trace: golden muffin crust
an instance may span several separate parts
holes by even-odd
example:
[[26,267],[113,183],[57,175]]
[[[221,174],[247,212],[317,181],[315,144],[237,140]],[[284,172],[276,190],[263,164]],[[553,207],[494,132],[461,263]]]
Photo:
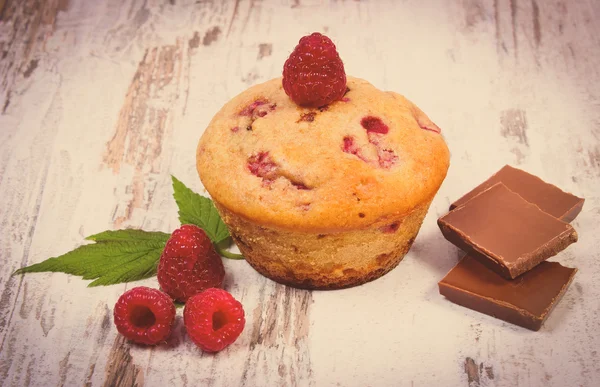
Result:
[[377,227],[399,227],[390,222],[431,201],[445,177],[449,164],[449,151],[437,127],[419,108],[398,93],[380,91],[364,80],[348,77],[348,90],[343,99],[320,109],[301,108],[284,93],[280,77],[252,87],[232,99],[217,113],[202,136],[197,149],[197,168],[204,186],[221,209],[258,224],[283,230],[317,233],[327,233]]
[[278,282],[300,288],[313,289],[337,289],[355,286],[377,279],[397,266],[413,244],[430,203],[426,202],[414,209],[411,213],[394,219],[395,227],[373,228],[330,233],[298,232],[258,225],[230,212],[217,204],[217,207],[229,229],[232,237],[249,264],[263,275]]

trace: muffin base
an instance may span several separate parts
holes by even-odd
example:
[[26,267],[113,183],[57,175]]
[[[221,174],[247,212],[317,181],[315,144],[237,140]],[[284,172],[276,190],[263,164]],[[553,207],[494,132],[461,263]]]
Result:
[[277,282],[294,287],[306,289],[338,289],[356,286],[379,278],[397,266],[409,250],[417,235],[430,204],[430,200],[404,216],[391,217],[368,228],[363,229],[329,233],[305,231],[292,231],[271,226],[259,225],[238,215],[216,202],[214,202],[234,241],[250,265],[261,274]]

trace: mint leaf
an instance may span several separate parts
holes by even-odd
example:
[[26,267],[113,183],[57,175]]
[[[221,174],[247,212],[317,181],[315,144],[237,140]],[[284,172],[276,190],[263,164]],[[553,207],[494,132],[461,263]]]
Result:
[[160,256],[170,235],[162,232],[148,232],[140,230],[126,229],[127,230],[107,231],[85,238],[97,242],[95,243],[81,246],[72,251],[58,257],[48,259],[42,262],[19,269],[13,274],[19,274],[37,272],[61,272],[76,275],[88,280],[95,280],[87,286],[111,285],[125,282],[129,282],[151,277],[155,275]]
[[227,228],[216,209],[214,203],[208,198],[202,196],[192,191],[176,178],[172,176],[174,195],[175,200],[179,208],[179,219],[182,224],[193,224],[203,229],[214,244],[218,244],[226,239],[230,236]]

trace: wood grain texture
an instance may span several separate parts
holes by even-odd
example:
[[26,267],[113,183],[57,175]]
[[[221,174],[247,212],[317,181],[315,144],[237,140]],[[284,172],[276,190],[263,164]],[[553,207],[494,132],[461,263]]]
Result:
[[[0,339],[0,380],[3,386],[102,385],[311,386],[594,386],[599,383],[600,277],[600,241],[600,91],[600,2],[593,0],[404,0],[329,0],[101,0],[0,0]],[[410,252],[398,268],[373,283],[344,291],[312,292],[288,288],[261,277],[244,262],[226,261],[225,288],[241,301],[246,312],[247,326],[237,342],[219,354],[204,354],[187,339],[180,311],[169,342],[151,349],[130,344],[115,332],[111,311],[119,295],[134,285],[158,286],[154,278],[131,284],[89,289],[86,282],[63,274],[10,275],[19,267],[59,255],[82,243],[85,236],[107,229],[134,227],[168,232],[179,226],[170,184],[171,173],[198,192],[204,193],[195,169],[195,145],[213,115],[228,100],[247,87],[280,75],[283,63],[301,36],[314,31],[326,32],[335,42],[349,74],[367,79],[380,88],[400,92],[414,101],[441,127],[452,154],[451,167]],[[533,333],[449,303],[437,293],[437,283],[463,254],[442,238],[435,222],[452,202],[505,164],[515,165],[587,200],[581,213],[573,222],[580,241],[552,259],[579,269],[572,285],[539,333]]]

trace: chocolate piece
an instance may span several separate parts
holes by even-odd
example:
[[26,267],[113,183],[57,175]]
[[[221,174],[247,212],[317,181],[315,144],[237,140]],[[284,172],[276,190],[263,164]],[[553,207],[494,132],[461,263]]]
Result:
[[511,279],[529,270],[541,262],[563,250],[569,245],[577,241],[577,234],[572,226],[548,214],[510,190],[503,183],[498,183],[439,219],[438,224],[445,238],[463,250],[470,253],[490,268],[506,278]]
[[527,201],[536,205],[546,212],[566,222],[570,222],[578,215],[582,208],[584,203],[584,199],[565,192],[553,185],[546,183],[538,177],[516,168],[506,165],[490,178],[456,201],[450,207],[451,210],[465,203],[481,192],[499,182],[501,182],[514,192],[520,195]]
[[557,262],[543,262],[531,270],[514,280],[506,280],[482,264],[472,256],[467,255],[438,283],[440,293],[452,302],[474,310],[500,319],[535,331],[539,330],[553,308],[561,299],[573,279],[577,269],[564,267]]

